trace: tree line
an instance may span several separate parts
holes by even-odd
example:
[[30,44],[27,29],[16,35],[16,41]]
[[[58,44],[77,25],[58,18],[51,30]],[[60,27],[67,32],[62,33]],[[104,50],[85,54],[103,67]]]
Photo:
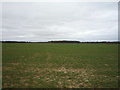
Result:
[[0,41],[0,42],[5,43],[120,43],[119,41],[105,41],[97,42],[99,41],[93,42],[86,42],[74,41],[66,41],[62,40],[64,41],[52,41],[42,42],[38,42],[26,41]]

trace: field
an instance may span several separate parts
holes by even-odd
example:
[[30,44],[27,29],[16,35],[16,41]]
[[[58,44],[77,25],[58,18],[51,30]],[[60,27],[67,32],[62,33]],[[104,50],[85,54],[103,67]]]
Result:
[[3,72],[2,77],[3,81],[2,84],[3,88],[117,88],[118,86],[118,44],[87,44],[83,43],[77,44],[78,43],[70,44],[45,43],[3,43],[2,46],[2,63],[3,67],[2,68]]

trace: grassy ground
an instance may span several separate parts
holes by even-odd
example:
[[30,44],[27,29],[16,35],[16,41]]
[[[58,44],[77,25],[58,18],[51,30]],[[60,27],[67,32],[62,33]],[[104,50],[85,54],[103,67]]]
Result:
[[3,88],[55,88],[108,88],[113,88],[118,87],[118,58],[118,45],[116,44],[64,44],[44,43],[3,43],[2,51],[3,72]]

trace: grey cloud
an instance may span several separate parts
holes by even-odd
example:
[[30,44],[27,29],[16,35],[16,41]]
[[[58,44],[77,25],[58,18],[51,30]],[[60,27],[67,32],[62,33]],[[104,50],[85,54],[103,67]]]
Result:
[[23,2],[25,3],[3,3],[3,13],[2,11],[3,17],[3,40],[20,40],[35,41],[39,41],[58,40],[64,40],[62,39],[69,40],[117,40],[118,26],[118,21],[117,23],[118,18],[117,3],[113,2],[105,3],[79,3],[81,2],[75,3],[48,3],[42,3],[44,2],[38,3],[27,3]]

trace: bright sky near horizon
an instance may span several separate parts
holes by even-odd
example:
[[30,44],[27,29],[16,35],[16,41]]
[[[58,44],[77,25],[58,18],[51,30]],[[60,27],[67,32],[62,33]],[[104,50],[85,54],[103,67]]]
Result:
[[2,40],[9,40],[28,41],[40,41],[59,40],[69,40],[88,41],[99,41],[103,40],[110,41],[118,40],[118,3],[116,2],[58,2],[60,3],[52,2],[53,3],[45,2],[4,2],[2,5]]

